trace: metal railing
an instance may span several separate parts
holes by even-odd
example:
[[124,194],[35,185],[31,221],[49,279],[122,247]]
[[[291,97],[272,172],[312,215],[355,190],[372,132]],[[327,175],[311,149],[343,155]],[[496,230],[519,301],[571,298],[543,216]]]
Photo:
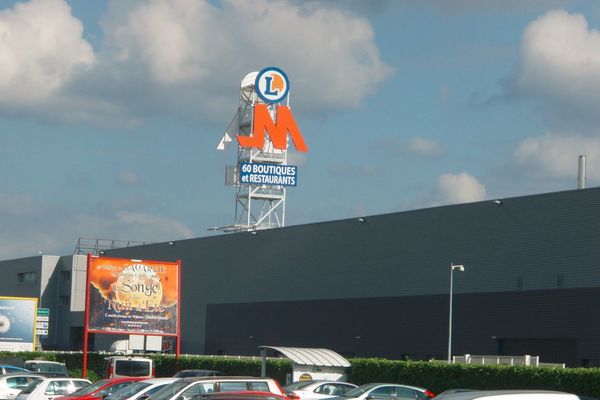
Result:
[[93,255],[100,255],[102,251],[133,246],[147,245],[153,243],[148,242],[125,240],[105,239],[79,238],[78,240],[73,254],[78,255],[92,254]]

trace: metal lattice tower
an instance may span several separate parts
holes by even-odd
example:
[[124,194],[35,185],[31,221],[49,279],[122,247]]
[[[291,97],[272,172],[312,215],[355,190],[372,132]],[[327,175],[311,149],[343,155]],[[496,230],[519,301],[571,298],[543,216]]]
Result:
[[[228,165],[226,169],[226,184],[236,187],[235,204],[235,221],[233,225],[210,229],[228,231],[250,231],[282,227],[285,225],[285,210],[286,190],[285,186],[269,185],[239,184],[239,165],[243,162],[283,165],[287,164],[287,151],[274,148],[271,138],[266,132],[263,149],[237,146],[237,165]],[[252,72],[244,77],[241,82],[240,99],[238,111],[227,130],[218,148],[223,149],[224,142],[233,141],[229,133],[234,131],[241,136],[253,136],[253,114],[254,106],[259,103],[264,103],[258,96],[255,90],[255,82],[258,72]],[[272,119],[276,121],[275,104],[269,104],[268,109]],[[285,105],[289,106],[289,95],[285,99]]]

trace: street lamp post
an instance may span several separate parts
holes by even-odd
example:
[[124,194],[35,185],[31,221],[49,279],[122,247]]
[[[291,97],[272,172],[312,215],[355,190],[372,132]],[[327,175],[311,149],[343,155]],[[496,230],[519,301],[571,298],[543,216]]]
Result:
[[449,317],[448,340],[448,363],[450,364],[452,361],[452,352],[451,348],[452,344],[452,331],[453,297],[453,277],[454,269],[464,273],[464,265],[456,265],[451,262],[450,269],[450,280],[449,303]]

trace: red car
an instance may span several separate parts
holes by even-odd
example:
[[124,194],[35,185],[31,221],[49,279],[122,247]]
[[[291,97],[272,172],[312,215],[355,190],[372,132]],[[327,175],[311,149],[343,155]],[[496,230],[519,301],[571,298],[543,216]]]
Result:
[[137,381],[147,379],[144,377],[129,377],[127,378],[116,378],[100,380],[66,396],[57,397],[55,400],[101,400],[120,389]]

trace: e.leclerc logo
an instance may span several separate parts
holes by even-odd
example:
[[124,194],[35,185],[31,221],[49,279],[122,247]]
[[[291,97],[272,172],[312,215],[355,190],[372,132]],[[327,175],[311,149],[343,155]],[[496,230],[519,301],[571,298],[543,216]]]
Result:
[[281,69],[274,67],[267,67],[260,71],[256,77],[255,88],[257,95],[265,102],[271,104],[280,102],[287,96],[290,86],[287,75]]

